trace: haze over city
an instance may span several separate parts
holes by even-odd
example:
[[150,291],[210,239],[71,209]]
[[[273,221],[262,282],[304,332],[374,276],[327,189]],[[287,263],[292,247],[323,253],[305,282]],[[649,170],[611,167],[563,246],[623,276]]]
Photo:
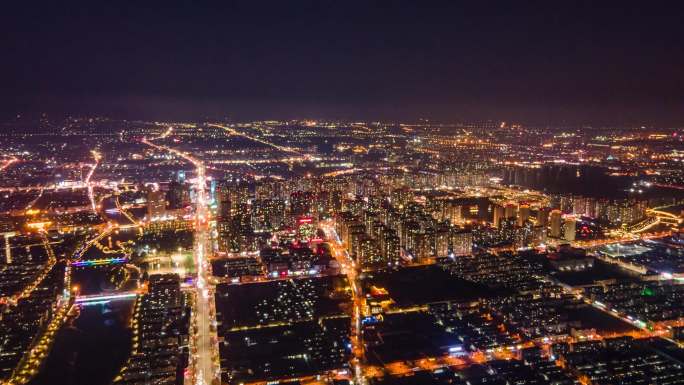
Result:
[[478,2],[428,1],[365,2],[301,1],[291,2],[233,1],[201,6],[190,3],[111,3],[79,2],[68,6],[58,3],[9,3],[2,16],[4,59],[0,65],[3,81],[0,107],[6,118],[21,113],[89,114],[93,112],[117,118],[191,119],[232,117],[239,119],[284,119],[415,120],[422,118],[451,122],[459,120],[510,120],[530,124],[579,124],[682,125],[680,110],[684,101],[680,20],[682,5],[672,1],[647,4],[632,1],[580,2]]

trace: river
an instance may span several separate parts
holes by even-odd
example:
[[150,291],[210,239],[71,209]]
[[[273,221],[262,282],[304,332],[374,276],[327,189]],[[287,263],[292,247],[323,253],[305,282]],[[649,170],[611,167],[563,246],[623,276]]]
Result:
[[[58,332],[53,346],[40,373],[28,384],[33,385],[109,385],[130,354],[132,334],[129,327],[133,309],[134,299],[81,306],[76,316]],[[130,280],[119,284],[111,281],[114,271],[122,272],[125,267],[121,266],[105,267],[74,268],[71,282],[80,287],[81,294],[88,295],[111,293],[117,286],[124,290],[134,288],[138,277],[134,269],[129,269],[133,274],[117,274]]]
[[129,355],[131,347],[131,333],[129,325],[133,304],[133,300],[128,300],[81,307],[80,314],[59,332],[52,349],[40,373],[31,381],[29,385],[109,385]]

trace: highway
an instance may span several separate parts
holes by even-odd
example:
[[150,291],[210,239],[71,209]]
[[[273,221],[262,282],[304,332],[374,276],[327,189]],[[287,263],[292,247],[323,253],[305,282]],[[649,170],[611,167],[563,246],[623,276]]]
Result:
[[241,136],[248,139],[261,143],[274,148],[281,151],[305,157],[305,155],[296,150],[289,147],[281,146],[276,144],[256,137],[237,130],[231,127],[219,125],[220,124],[209,124],[209,126],[223,129],[230,135]]
[[358,273],[355,265],[344,246],[340,241],[332,223],[320,223],[319,225],[323,230],[326,236],[330,241],[332,249],[332,254],[341,266],[342,273],[346,275],[352,290],[352,300],[354,307],[352,318],[352,332],[350,338],[352,345],[352,351],[353,357],[351,363],[352,369],[356,384],[367,385],[367,380],[363,373],[365,357],[361,328],[361,311],[363,299],[358,279]]
[[91,203],[91,207],[93,212],[97,212],[97,207],[95,198],[94,193],[94,188],[90,181],[101,159],[101,154],[94,150],[91,152],[95,160],[95,162],[92,166],[85,180],[85,183],[87,187],[88,195],[89,199]]
[[192,356],[191,361],[192,371],[189,380],[194,385],[220,385],[220,371],[218,347],[218,338],[216,332],[216,317],[213,290],[210,283],[211,269],[209,258],[212,250],[209,233],[209,211],[207,206],[205,166],[202,161],[184,152],[168,147],[155,144],[144,138],[142,142],[156,149],[169,152],[182,158],[193,164],[196,169],[196,180],[195,185],[196,197],[194,246],[193,250],[197,274],[195,289],[196,293],[193,311],[193,319],[194,331],[192,341]]
[[7,169],[14,163],[18,162],[19,160],[19,159],[15,157],[12,157],[4,161],[0,164],[0,171],[3,171]]
[[203,385],[216,384],[221,375],[218,366],[218,348],[215,327],[216,323],[213,305],[213,288],[209,288],[209,279],[211,275],[211,270],[208,257],[211,251],[209,232],[205,177],[204,166],[196,160],[197,173],[196,222],[194,251],[197,273],[197,308],[196,325],[197,329],[196,342],[197,354],[196,385]]

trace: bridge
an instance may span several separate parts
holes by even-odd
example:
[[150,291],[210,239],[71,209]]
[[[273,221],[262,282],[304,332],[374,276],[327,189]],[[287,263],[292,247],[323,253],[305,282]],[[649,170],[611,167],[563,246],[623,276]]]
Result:
[[119,264],[126,263],[129,259],[125,257],[121,257],[119,258],[96,259],[92,260],[81,260],[72,262],[71,265],[73,267],[82,267],[101,266]]
[[75,299],[75,303],[79,305],[87,306],[106,303],[113,301],[132,299],[136,297],[140,293],[136,291],[129,291],[127,292],[122,292],[113,294],[91,295],[79,296]]

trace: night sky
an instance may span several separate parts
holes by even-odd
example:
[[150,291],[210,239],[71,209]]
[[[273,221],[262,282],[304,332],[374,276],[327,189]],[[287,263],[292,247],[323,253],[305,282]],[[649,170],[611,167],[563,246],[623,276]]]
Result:
[[102,114],[117,118],[196,119],[229,117],[233,119],[300,118],[411,120],[422,118],[444,121],[504,120],[535,124],[632,124],[684,126],[684,10],[677,2],[583,1],[343,1],[262,1],[254,0],[200,5],[189,2],[112,1],[68,2],[6,2],[1,12],[0,117],[5,119],[20,114]]

